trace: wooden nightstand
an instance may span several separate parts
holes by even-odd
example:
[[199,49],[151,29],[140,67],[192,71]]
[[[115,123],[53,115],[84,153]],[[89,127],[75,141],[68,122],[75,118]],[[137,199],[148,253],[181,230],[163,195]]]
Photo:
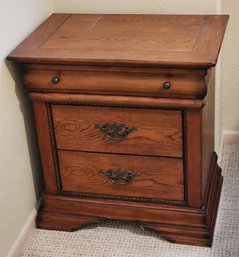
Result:
[[39,228],[73,231],[87,224],[98,222],[103,218],[130,220],[136,220],[142,225],[158,232],[165,238],[172,242],[204,246],[211,246],[222,184],[221,170],[217,165],[217,157],[214,151],[214,71],[228,18],[227,16],[129,15],[100,15],[54,14],[35,31],[7,57],[20,63],[24,69],[24,83],[33,102],[46,189],[41,210],[37,222]]

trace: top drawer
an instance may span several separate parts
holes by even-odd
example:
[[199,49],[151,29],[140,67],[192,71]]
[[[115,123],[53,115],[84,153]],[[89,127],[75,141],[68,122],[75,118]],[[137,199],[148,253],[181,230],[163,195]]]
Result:
[[75,67],[75,70],[68,70],[73,68],[69,67],[65,67],[66,70],[46,70],[46,66],[38,70],[27,70],[23,81],[30,91],[64,92],[77,93],[91,93],[98,94],[121,95],[128,95],[145,96],[179,98],[201,99],[206,95],[207,87],[204,79],[205,71],[168,69],[129,69],[122,68],[121,70],[114,68],[103,69],[101,68],[78,70],[80,68]]
[[182,115],[181,111],[152,110],[131,108],[97,107],[69,105],[52,105],[52,111],[56,142],[58,149],[75,150],[110,153],[135,154],[158,156],[163,156],[182,157]]

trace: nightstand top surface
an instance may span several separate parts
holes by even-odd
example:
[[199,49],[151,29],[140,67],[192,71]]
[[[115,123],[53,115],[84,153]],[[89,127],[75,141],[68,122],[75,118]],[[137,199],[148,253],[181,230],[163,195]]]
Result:
[[105,15],[93,14],[53,14],[7,57],[22,63],[44,63],[59,64],[92,65],[133,66],[179,67],[208,68],[216,65],[217,60],[226,27],[228,19],[227,15],[123,15],[109,14]]

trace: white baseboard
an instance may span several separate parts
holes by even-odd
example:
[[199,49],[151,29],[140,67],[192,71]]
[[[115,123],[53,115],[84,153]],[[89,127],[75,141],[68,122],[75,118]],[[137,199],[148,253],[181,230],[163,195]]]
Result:
[[33,232],[35,227],[36,227],[35,220],[37,213],[41,204],[42,196],[41,198],[37,203],[35,207],[30,214],[27,219],[24,226],[23,227],[15,241],[12,246],[6,257],[20,257],[22,251],[29,239]]
[[220,148],[219,150],[218,161],[219,164],[221,161],[222,155],[223,145],[230,144],[239,144],[239,131],[224,131],[222,132]]
[[222,132],[223,144],[239,144],[239,131],[224,131]]

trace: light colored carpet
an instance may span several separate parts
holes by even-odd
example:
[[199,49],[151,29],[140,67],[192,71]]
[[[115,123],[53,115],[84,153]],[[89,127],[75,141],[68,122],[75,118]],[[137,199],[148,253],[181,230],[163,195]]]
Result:
[[215,232],[214,240],[212,248],[206,248],[189,246],[174,244],[162,240],[159,236],[148,230],[144,231],[133,222],[108,221],[97,226],[84,229],[72,233],[51,231],[36,229],[22,253],[21,257],[110,257],[204,257],[239,257],[239,145],[226,145],[223,149],[223,155],[221,166],[223,168],[224,182]]

